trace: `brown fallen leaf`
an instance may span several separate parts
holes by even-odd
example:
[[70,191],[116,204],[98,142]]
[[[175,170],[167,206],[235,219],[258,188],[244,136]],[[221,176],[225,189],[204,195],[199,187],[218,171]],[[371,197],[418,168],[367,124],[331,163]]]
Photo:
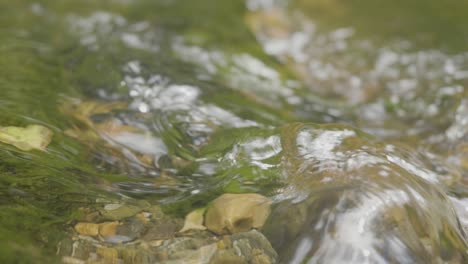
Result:
[[204,230],[207,228],[203,225],[204,219],[204,214],[206,209],[205,208],[201,208],[193,211],[188,214],[185,218],[185,220],[183,228],[179,231],[180,233],[185,232],[191,230]]
[[264,224],[270,213],[270,206],[271,202],[268,198],[258,194],[252,193],[248,193],[246,194],[224,194],[214,200],[207,210],[205,217],[205,225],[209,230],[218,234],[231,234],[248,231],[254,228],[261,228]]

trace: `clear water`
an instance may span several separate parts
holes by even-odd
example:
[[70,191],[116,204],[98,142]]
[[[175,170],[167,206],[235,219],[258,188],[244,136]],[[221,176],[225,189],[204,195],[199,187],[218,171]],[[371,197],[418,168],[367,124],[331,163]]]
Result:
[[466,184],[468,173],[468,57],[467,48],[468,4],[460,1],[397,1],[345,0],[277,1],[272,0],[224,1],[207,0],[189,1],[142,1],[120,0],[96,1],[24,1],[0,2],[0,126],[23,126],[34,123],[45,125],[54,131],[54,138],[46,152],[24,152],[5,144],[0,144],[0,257],[3,263],[48,263],[60,260],[55,255],[57,242],[69,235],[71,225],[80,215],[80,209],[108,201],[132,200],[160,204],[167,213],[182,216],[192,209],[206,204],[222,193],[258,192],[275,200],[271,218],[263,230],[285,263],[320,262],[349,263],[462,263],[467,261],[468,195]]

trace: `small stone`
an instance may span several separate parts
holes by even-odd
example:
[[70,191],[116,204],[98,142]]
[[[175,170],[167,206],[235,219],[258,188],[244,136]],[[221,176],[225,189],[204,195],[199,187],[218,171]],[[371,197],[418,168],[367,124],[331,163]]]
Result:
[[104,208],[106,211],[110,211],[115,210],[121,207],[123,205],[121,204],[108,204],[104,206]]
[[[268,240],[257,230],[250,230],[252,231],[217,237],[207,231],[197,231],[189,237],[179,237],[163,240],[154,240],[147,242],[141,240],[126,244],[110,245],[85,237],[78,237],[73,245],[72,253],[68,250],[58,252],[61,256],[72,257],[66,260],[68,264],[105,264],[110,263],[114,264],[135,263],[141,264],[160,263],[168,264],[187,263],[218,263],[222,264],[227,263],[249,263],[262,264],[277,263],[278,257]],[[113,221],[106,223],[101,223],[108,225],[115,224]],[[69,242],[61,243],[60,248],[65,244],[69,244]],[[118,234],[110,238],[119,237]]]
[[275,263],[278,258],[278,255],[271,245],[267,238],[263,234],[256,230],[250,230],[252,231],[235,234],[229,237],[232,241],[232,247],[234,251],[243,256],[250,256],[247,258],[251,259],[256,256],[258,257],[257,261],[261,261],[267,258],[271,263]]
[[126,248],[120,252],[121,258],[122,258],[124,263],[140,263],[136,261],[138,254],[138,250],[131,248]]
[[242,256],[236,255],[236,253],[232,251],[219,251],[221,252],[217,252],[215,256],[211,259],[210,264],[239,264],[248,263],[244,257]]
[[97,236],[99,233],[99,225],[94,223],[77,223],[74,228],[76,232],[77,232],[81,235],[90,236]]
[[169,259],[172,260],[176,261],[179,263],[209,263],[213,256],[217,251],[217,249],[216,244],[208,244],[210,245],[201,246],[200,248],[196,249],[189,249],[176,252],[175,252],[169,256]]
[[135,217],[133,217],[128,219],[119,225],[117,227],[116,234],[120,236],[127,237],[131,240],[136,240],[134,239],[141,237],[144,232],[146,228],[144,223],[139,219]]
[[82,221],[91,222],[97,222],[95,221],[99,220],[100,216],[99,212],[92,212],[88,214],[87,214],[83,217]]
[[108,204],[112,203],[112,201],[106,198],[101,197],[97,197],[99,198],[96,198],[96,203],[108,203]]
[[224,194],[213,201],[211,205],[208,208],[205,217],[205,225],[209,230],[218,234],[231,234],[248,231],[254,228],[261,228],[264,224],[270,213],[270,206],[271,202],[268,198],[258,194],[252,193],[245,194]]
[[150,207],[145,211],[147,211],[151,214],[151,218],[155,220],[158,220],[164,218],[166,216],[163,212],[160,206],[156,205],[154,205]]
[[75,240],[72,246],[72,251],[70,256],[73,257],[80,259],[88,259],[93,252],[95,252],[95,247],[94,243],[89,240],[85,239],[80,239],[76,241]]
[[78,209],[80,213],[79,218],[78,216],[76,220],[77,220],[81,222],[95,222],[99,219],[100,215],[98,211],[95,211],[89,208],[86,208],[82,207]]
[[65,256],[63,257],[62,258],[62,263],[65,264],[85,264],[85,261],[72,257]]
[[96,251],[98,255],[102,258],[102,261],[100,262],[107,263],[118,263],[118,253],[117,249],[113,248],[102,247],[98,247]]
[[261,254],[254,256],[251,261],[252,264],[270,264],[272,263],[270,259],[267,255]]
[[119,222],[117,221],[113,221],[115,222],[107,222],[99,224],[99,234],[104,238],[106,238],[117,235],[116,234],[117,228],[119,226]]
[[56,255],[61,256],[71,256],[73,252],[73,247],[74,241],[71,237],[67,237],[65,238],[57,244],[57,248]]
[[148,224],[151,216],[151,213],[146,212],[142,212],[134,216],[138,219],[144,223],[144,224]]
[[232,247],[232,242],[229,237],[230,236],[223,236],[223,237],[219,242],[218,240],[217,246],[219,250],[222,250],[227,249],[231,247]]
[[122,220],[122,219],[130,217],[142,211],[143,209],[137,206],[131,205],[123,205],[117,206],[113,205],[110,207],[115,209],[109,210],[106,209],[102,211],[102,216],[107,219],[112,220]]
[[164,240],[153,240],[155,241],[150,241],[149,244],[151,247],[157,247],[161,246]]
[[162,240],[172,238],[180,227],[181,226],[179,223],[172,221],[168,220],[166,221],[160,221],[159,223],[155,223],[155,225],[149,228],[149,229],[146,233],[143,239],[147,241],[156,240]]
[[112,235],[114,236],[110,236],[106,238],[105,237],[105,241],[108,243],[115,244],[120,244],[130,242],[133,240],[134,240],[134,238],[122,235]]

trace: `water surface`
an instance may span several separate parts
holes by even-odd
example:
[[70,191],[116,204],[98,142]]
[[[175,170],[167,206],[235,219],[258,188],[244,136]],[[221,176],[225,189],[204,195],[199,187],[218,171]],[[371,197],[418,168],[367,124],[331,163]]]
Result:
[[0,255],[4,263],[24,263],[61,261],[56,252],[58,243],[72,232],[71,225],[81,218],[81,209],[116,202],[160,204],[166,213],[179,217],[224,193],[258,192],[275,200],[273,215],[264,231],[285,263],[353,260],[357,263],[464,262],[467,256],[468,190],[465,185],[468,169],[468,97],[466,89],[468,74],[467,32],[468,4],[458,1],[343,1],[276,1],[272,0],[224,1],[143,1],[120,0],[96,1],[21,1],[0,3],[0,126],[45,125],[54,131],[53,141],[46,151],[25,152],[4,144],[0,144]]

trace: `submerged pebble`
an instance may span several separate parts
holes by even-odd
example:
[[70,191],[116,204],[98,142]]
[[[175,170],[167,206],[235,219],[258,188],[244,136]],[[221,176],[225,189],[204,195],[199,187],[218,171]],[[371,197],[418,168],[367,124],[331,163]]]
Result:
[[[187,215],[184,227],[181,231],[183,219],[174,218],[164,214],[157,205],[149,208],[152,213],[142,212],[118,221],[95,223],[83,222],[75,224],[74,229],[79,236],[65,239],[58,246],[58,254],[62,256],[63,263],[164,263],[229,263],[233,261],[237,263],[276,263],[278,256],[264,235],[257,231],[249,229],[261,227],[268,215],[271,200],[258,194],[225,194],[216,199],[211,210],[218,210],[214,213],[209,214],[215,217],[221,205],[226,206],[229,215],[220,216],[227,221],[246,221],[249,225],[232,226],[225,230],[236,234],[232,235],[228,234],[219,236],[207,231],[204,222],[205,208],[195,210]],[[237,214],[233,214],[237,209],[239,209]]]
[[[234,235],[227,235],[218,238],[205,231],[201,231],[193,236],[181,237],[177,237],[164,240],[150,240],[152,241],[140,240],[126,244],[121,244],[126,241],[111,241],[114,245],[103,245],[96,241],[91,241],[79,238],[74,240],[72,248],[65,246],[69,244],[64,241],[59,246],[59,253],[62,257],[63,263],[130,263],[139,264],[162,263],[168,264],[175,263],[201,263],[212,264],[233,263],[253,263],[264,264],[277,263],[278,255],[272,247],[267,239],[259,232],[255,230],[238,233]],[[115,236],[110,239],[120,239],[120,236]]]
[[119,222],[115,221],[113,222],[108,222],[99,224],[99,235],[103,237],[103,238],[107,240],[107,238],[111,237],[116,235],[117,229],[118,225],[119,227]]
[[79,234],[87,236],[97,236],[99,233],[99,224],[91,223],[77,223],[74,228]]

